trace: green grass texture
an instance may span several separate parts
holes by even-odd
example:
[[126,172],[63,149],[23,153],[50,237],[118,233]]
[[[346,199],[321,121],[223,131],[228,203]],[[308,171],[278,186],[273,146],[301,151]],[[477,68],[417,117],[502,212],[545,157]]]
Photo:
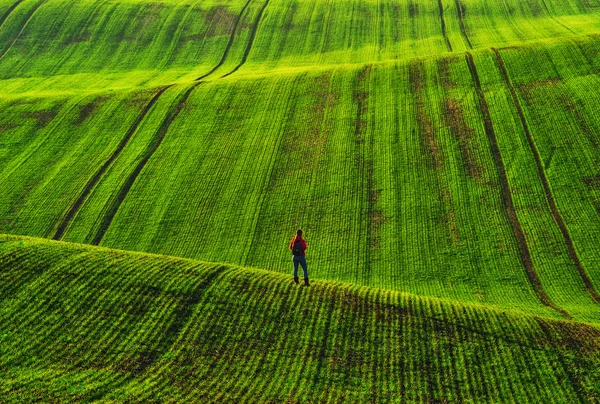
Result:
[[0,329],[2,378],[0,384],[3,401],[65,402],[70,401],[129,402],[163,401],[192,402],[292,402],[301,401],[400,402],[596,402],[600,397],[598,382],[600,363],[600,331],[588,324],[431,298],[331,281],[315,281],[310,288],[293,285],[289,277],[270,271],[25,237],[1,236],[0,241],[1,292]]
[[[83,399],[130,400],[162,392],[166,400],[285,401],[548,402],[556,390],[556,402],[599,401],[596,367],[600,313],[600,0],[242,0],[197,2],[186,0],[0,0],[0,232],[9,240],[2,247],[2,319],[10,330],[0,346],[0,369],[11,373],[2,390],[14,398],[27,390],[47,400]],[[285,327],[299,334],[302,358],[273,351],[264,359],[249,345],[259,343],[261,332],[237,327],[235,310],[254,328],[253,316],[289,316]],[[302,292],[287,290],[292,266],[287,244],[298,227],[305,230],[309,271],[316,287]],[[153,306],[151,318],[102,323],[90,307],[113,304]],[[52,268],[59,261],[76,272],[71,281],[52,269],[49,282],[67,293],[59,306],[35,306],[36,294],[51,295],[37,266]],[[192,323],[198,338],[214,338],[199,358],[186,365],[175,343]],[[117,272],[134,284],[158,276],[171,263],[165,279],[129,295]],[[275,326],[276,317],[263,318],[274,346],[289,347],[286,334]],[[345,320],[345,289],[365,305]],[[62,305],[76,307],[77,325],[58,318]],[[292,301],[304,304],[311,313],[298,327]],[[186,368],[192,373],[167,384],[163,375]],[[116,271],[94,295],[100,271]],[[123,257],[124,268],[106,266],[112,255]],[[201,290],[210,287],[218,300],[204,302]],[[365,356],[355,359],[356,340]],[[519,352],[543,359],[517,359]],[[240,359],[249,365],[226,369]],[[261,382],[263,369],[274,384]],[[207,319],[191,319],[201,309]],[[44,332],[57,338],[42,343]],[[11,320],[20,313],[21,329]],[[463,326],[478,332],[463,335]]]

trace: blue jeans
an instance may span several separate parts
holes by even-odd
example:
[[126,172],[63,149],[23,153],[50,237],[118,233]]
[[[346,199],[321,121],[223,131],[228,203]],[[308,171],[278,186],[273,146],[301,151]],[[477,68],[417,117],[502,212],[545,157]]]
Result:
[[304,278],[308,280],[308,275],[306,259],[304,256],[293,256],[294,274],[294,278],[298,277],[298,265],[300,264],[302,267],[304,274]]

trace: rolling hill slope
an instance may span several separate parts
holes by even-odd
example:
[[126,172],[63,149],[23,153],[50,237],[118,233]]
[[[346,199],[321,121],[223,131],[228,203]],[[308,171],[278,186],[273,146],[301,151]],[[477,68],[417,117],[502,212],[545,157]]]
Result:
[[[459,402],[599,402],[600,248],[600,3],[596,0],[230,0],[0,0],[0,235],[0,298],[2,393],[11,399],[140,401],[158,394],[166,400],[356,401]],[[287,244],[296,228],[305,229],[313,289],[292,289]]]
[[556,402],[597,401],[600,397],[598,381],[600,332],[587,324],[528,315],[517,311],[505,311],[341,283],[318,281],[310,288],[294,286],[289,278],[273,272],[23,237],[2,236],[0,251],[2,298],[0,302],[2,395],[10,401],[29,399],[46,401],[89,400],[137,401],[151,399],[212,402],[249,400],[272,401],[431,401]]
[[596,179],[598,172],[596,97],[598,58],[583,64],[598,42],[576,42],[568,43],[474,52],[463,55],[301,72],[163,86],[153,89],[35,98],[6,99],[2,109],[4,153],[0,168],[1,231],[264,268],[282,272],[290,271],[286,247],[292,230],[301,226],[307,231],[314,277],[513,308],[539,301],[558,315],[598,322],[599,252],[595,244],[600,225]]

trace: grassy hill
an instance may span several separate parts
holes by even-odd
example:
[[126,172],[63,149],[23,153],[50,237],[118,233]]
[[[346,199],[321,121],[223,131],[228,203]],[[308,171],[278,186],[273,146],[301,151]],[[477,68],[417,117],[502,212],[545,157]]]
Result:
[[5,400],[67,401],[72,400],[138,401],[143,400],[212,401],[387,401],[458,402],[469,401],[518,402],[571,402],[599,400],[600,331],[588,324],[529,315],[521,311],[507,311],[330,281],[316,281],[310,289],[293,285],[288,277],[269,271],[23,237],[3,236],[0,244],[1,292],[0,311],[2,379],[0,389]]
[[[21,393],[121,400],[159,393],[170,399],[340,400],[345,393],[356,401],[384,399],[414,401],[551,401],[598,401],[595,367],[600,319],[600,91],[600,3],[596,0],[501,0],[335,0],[149,1],[141,0],[0,0],[0,231],[9,240],[2,245],[2,320],[11,331],[4,334],[0,364],[9,374],[2,390],[16,399]],[[305,229],[313,290],[289,290],[290,258],[286,247],[296,227]],[[286,332],[278,328],[277,312],[288,319],[284,326],[299,335],[297,357],[292,353]],[[105,321],[91,313],[98,307],[113,307]],[[347,314],[346,294],[360,302]],[[77,323],[59,313],[72,306]],[[201,347],[188,341],[196,337],[211,343]],[[293,308],[310,303],[309,314]],[[189,351],[200,355],[186,362]]]

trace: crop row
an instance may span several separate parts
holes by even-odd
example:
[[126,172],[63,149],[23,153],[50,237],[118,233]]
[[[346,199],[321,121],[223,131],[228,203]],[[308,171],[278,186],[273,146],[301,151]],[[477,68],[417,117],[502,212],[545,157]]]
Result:
[[17,93],[25,91],[103,88],[157,87],[178,80],[224,77],[239,70],[252,73],[258,70],[285,69],[290,67],[371,62],[416,57],[539,40],[551,40],[596,32],[599,25],[596,8],[591,2],[572,0],[559,2],[538,0],[524,3],[514,0],[492,5],[480,0],[430,0],[418,2],[407,0],[382,2],[350,0],[342,1],[307,0],[294,3],[278,0],[239,0],[227,5],[214,1],[197,3],[193,1],[152,3],[126,0],[117,2],[82,1],[65,3],[58,0],[2,1],[0,10],[0,78],[8,80],[2,92]]
[[[598,293],[596,251],[589,245],[594,220],[565,215],[569,195],[560,188],[565,175],[549,169],[548,161],[571,163],[579,154],[560,155],[543,148],[535,119],[545,116],[541,110],[530,116],[530,105],[518,98],[533,91],[511,76],[519,71],[507,50],[397,64],[258,77],[245,80],[190,83],[169,88],[73,98],[35,99],[27,103],[6,102],[1,123],[13,156],[2,159],[2,231],[104,245],[113,247],[255,266],[288,273],[290,264],[286,246],[294,229],[301,226],[308,233],[310,276],[513,308],[519,307],[596,322],[594,293]],[[574,113],[561,89],[562,109],[573,116],[585,143],[573,147],[589,159],[589,168],[579,178],[584,209],[594,209],[593,142],[586,125],[593,125],[593,95],[582,94]],[[569,86],[578,92],[584,79],[575,72]]]
[[[15,281],[7,283],[9,292],[2,295],[2,361],[6,373],[0,385],[5,398],[12,400],[35,391],[39,398],[141,400],[157,397],[180,400],[379,400],[460,402],[464,400],[515,402],[538,402],[546,399],[558,402],[591,401],[599,397],[594,383],[598,360],[599,331],[585,325],[418,298],[414,296],[335,283],[317,282],[311,289],[290,289],[289,278],[264,271],[237,269],[165,257],[129,253],[32,239],[7,237],[0,245],[0,263]],[[22,274],[30,274],[27,282],[20,281]],[[21,255],[15,266],[15,254]]]
[[[291,288],[289,278],[265,271],[230,268],[184,260],[24,238],[7,237],[0,245],[0,266],[14,278],[2,296],[2,359],[5,376],[0,384],[4,397],[13,400],[35,392],[39,399],[90,399],[141,400],[159,397],[168,400],[339,400],[448,401],[538,402],[546,399],[556,402],[594,401],[599,393],[594,383],[598,361],[599,331],[585,325],[522,315],[343,284],[318,282],[310,289]],[[22,273],[34,273],[27,282],[17,281]],[[37,264],[41,260],[49,264],[41,270]],[[15,266],[13,259],[15,253],[22,255]]]

